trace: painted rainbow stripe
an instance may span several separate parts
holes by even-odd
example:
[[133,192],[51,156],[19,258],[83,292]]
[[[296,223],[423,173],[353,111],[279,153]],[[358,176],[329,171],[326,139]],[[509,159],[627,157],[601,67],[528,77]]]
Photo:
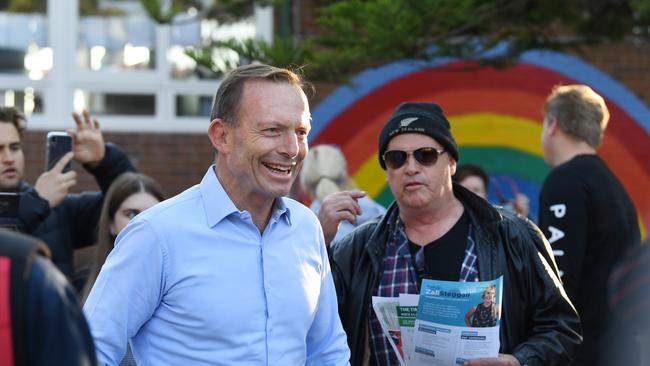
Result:
[[[441,105],[450,119],[453,132],[460,146],[461,163],[477,163],[485,167],[507,194],[511,194],[506,179],[513,180],[521,191],[531,197],[531,213],[536,217],[539,188],[549,169],[544,163],[540,143],[542,109],[546,96],[555,84],[587,83],[605,98],[611,113],[611,121],[606,133],[605,141],[599,153],[623,183],[639,211],[643,237],[650,228],[650,141],[650,109],[622,85],[597,69],[572,56],[548,51],[532,51],[523,55],[519,63],[507,69],[480,68],[475,62],[438,59],[428,63],[410,60],[399,61],[379,68],[366,70],[355,77],[348,86],[341,87],[325,99],[314,109],[310,144],[331,143],[340,145],[348,159],[349,169],[357,184],[380,202],[387,204],[393,199],[377,160],[377,138],[382,126],[396,106],[403,101],[435,101]],[[494,191],[490,191],[490,198],[494,198]]]

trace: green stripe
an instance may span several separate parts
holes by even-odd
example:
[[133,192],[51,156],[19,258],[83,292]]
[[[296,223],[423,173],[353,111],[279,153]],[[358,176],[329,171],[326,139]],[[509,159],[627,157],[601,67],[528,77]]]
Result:
[[387,208],[394,200],[394,197],[391,190],[390,191],[390,187],[386,184],[384,188],[380,194],[375,198],[374,197],[375,201],[376,201],[382,205]]
[[460,149],[460,165],[470,163],[479,165],[485,169],[488,173],[506,173],[541,185],[550,169],[545,163],[541,157],[510,148],[496,147],[462,146]]

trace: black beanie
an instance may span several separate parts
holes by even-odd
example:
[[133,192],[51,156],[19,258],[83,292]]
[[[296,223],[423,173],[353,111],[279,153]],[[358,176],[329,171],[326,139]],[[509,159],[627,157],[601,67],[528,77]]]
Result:
[[380,166],[385,170],[386,168],[383,157],[390,139],[395,136],[402,133],[420,133],[430,136],[443,146],[445,150],[458,162],[459,156],[457,144],[451,133],[450,125],[441,108],[436,103],[420,102],[404,102],[393,113],[380,132],[378,149]]

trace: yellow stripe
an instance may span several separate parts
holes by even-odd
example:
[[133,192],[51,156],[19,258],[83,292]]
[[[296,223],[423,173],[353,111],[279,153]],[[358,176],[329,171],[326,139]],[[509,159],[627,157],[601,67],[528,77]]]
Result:
[[525,118],[504,115],[491,113],[476,113],[474,114],[457,115],[449,117],[452,128],[452,132],[456,140],[459,145],[486,146],[495,146],[511,148],[517,150],[536,156],[542,157],[543,153],[541,145],[541,139],[542,127],[541,123]]
[[640,231],[640,234],[642,242],[645,242],[647,235],[646,229],[644,223],[643,217],[639,211],[637,211],[637,214]]
[[367,193],[369,197],[375,197],[381,193],[387,184],[385,172],[380,166],[376,153],[373,153],[353,175],[353,179],[358,186]]

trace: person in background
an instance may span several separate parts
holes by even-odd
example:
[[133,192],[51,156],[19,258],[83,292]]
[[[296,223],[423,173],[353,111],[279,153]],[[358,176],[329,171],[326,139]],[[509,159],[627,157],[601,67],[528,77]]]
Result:
[[[459,282],[490,281],[504,275],[503,312],[500,322],[500,353],[498,357],[464,361],[466,365],[566,365],[571,361],[581,342],[579,317],[563,290],[548,243],[535,225],[509,211],[494,206],[452,181],[459,155],[458,147],[451,132],[451,127],[439,105],[425,102],[406,102],[395,110],[381,130],[378,141],[378,158],[395,199],[385,215],[366,223],[330,246],[330,257],[339,306],[339,311],[352,353],[352,365],[396,365],[397,359],[371,307],[371,296],[398,297],[400,293],[418,294],[418,282],[424,278]],[[324,226],[337,224],[333,219],[320,222]],[[324,206],[320,213],[337,217],[337,212],[323,212]]]
[[[300,175],[300,180],[304,190],[310,194],[313,200],[310,207],[314,213],[318,214],[323,200],[330,195],[345,190],[352,190],[356,188],[348,174],[346,158],[337,146],[324,144],[313,147],[304,162]],[[341,220],[333,240],[339,239],[365,222],[386,212],[386,208],[364,195],[356,200],[355,205],[358,213],[350,220]],[[326,233],[327,238],[330,233]]]
[[[84,302],[109,254],[114,247],[115,240],[124,227],[138,214],[164,200],[163,194],[155,181],[151,178],[143,174],[129,172],[122,175],[115,180],[107,192],[99,221],[96,259],[93,265],[82,295]],[[130,346],[128,346],[124,359],[120,362],[120,366],[136,365]]]
[[129,340],[137,363],[151,365],[348,365],[350,353],[337,311],[336,295],[321,227],[316,216],[307,207],[287,197],[308,151],[307,139],[311,117],[303,80],[293,71],[260,64],[252,64],[230,71],[221,82],[215,96],[208,136],[217,153],[214,165],[210,166],[199,184],[151,208],[134,218],[120,234],[115,247],[106,260],[84,306],[101,363],[115,366],[122,358]]
[[123,228],[138,214],[152,206],[164,200],[164,195],[156,182],[151,178],[143,174],[129,172],[122,175],[115,180],[106,194],[98,225],[97,251],[95,260],[83,293],[82,298],[85,300],[109,254],[113,250],[116,238]]
[[79,305],[76,294],[65,277],[49,260],[49,251],[46,245],[36,238],[4,229],[0,229],[0,366],[41,366],[52,365],[93,366],[97,365],[94,345],[84,316]]
[[539,225],[552,246],[566,292],[575,305],[580,315],[584,332],[584,342],[577,355],[574,365],[596,365],[607,313],[607,298],[606,291],[608,278],[614,265],[628,248],[640,244],[640,231],[635,207],[623,186],[597,153],[609,120],[609,113],[603,98],[586,85],[555,86],[546,101],[541,140],[545,162],[553,168],[543,183],[539,200]]
[[[470,191],[482,198],[487,200],[488,195],[487,193],[489,182],[489,177],[486,171],[478,165],[472,164],[464,164],[458,166],[456,173],[453,178],[458,183]],[[516,193],[514,198],[512,200],[508,201],[504,199],[505,202],[499,202],[499,204],[504,206],[525,217],[528,217],[529,211],[529,199],[524,193]]]
[[[41,239],[50,248],[53,263],[69,278],[74,275],[73,255],[75,249],[91,245],[95,242],[95,232],[99,218],[103,200],[103,194],[114,180],[122,173],[135,170],[126,154],[113,144],[105,144],[99,123],[95,118],[92,122],[88,111],[83,111],[83,120],[79,114],[73,113],[76,129],[67,131],[73,138],[73,151],[64,156],[52,169],[41,174],[33,187],[23,180],[25,165],[22,140],[26,125],[25,117],[13,107],[0,107],[0,192],[13,192],[19,194],[19,208],[17,217],[0,217],[0,226],[8,226]],[[76,184],[77,174],[74,170],[63,173],[63,167],[73,159],[84,166],[85,170],[94,176],[102,192],[85,192],[78,194],[70,194],[69,190]],[[83,285],[83,280],[74,285],[80,290]]]

